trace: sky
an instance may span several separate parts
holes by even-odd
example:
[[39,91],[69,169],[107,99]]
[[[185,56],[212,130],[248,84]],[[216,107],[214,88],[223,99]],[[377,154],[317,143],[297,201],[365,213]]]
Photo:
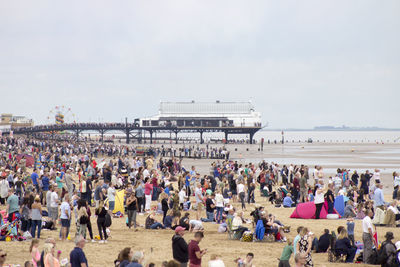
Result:
[[272,128],[310,128],[321,125],[374,126],[400,128],[400,0],[377,1],[365,0],[343,1],[265,1],[207,1],[184,0],[170,1],[105,1],[101,0],[71,1],[0,1],[0,112],[28,116],[38,124],[47,123],[56,106],[64,106],[80,122],[119,122],[157,114],[159,101],[252,101],[256,110],[261,112],[263,123]]

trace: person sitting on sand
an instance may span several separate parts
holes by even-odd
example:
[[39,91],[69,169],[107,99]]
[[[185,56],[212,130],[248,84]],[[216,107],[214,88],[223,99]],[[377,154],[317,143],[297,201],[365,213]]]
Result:
[[238,258],[234,261],[236,262],[238,267],[257,267],[253,264],[254,254],[251,252],[249,252],[244,259],[240,258]]
[[134,252],[133,251],[130,247],[126,247],[119,253],[117,261],[119,262],[119,267],[125,267],[130,264]]
[[134,251],[132,258],[132,262],[127,265],[126,267],[143,267],[142,262],[143,264],[144,258],[144,252],[140,251],[136,251],[135,253]]
[[242,236],[244,232],[250,230],[246,227],[242,226],[245,221],[243,218],[243,211],[238,211],[240,212],[237,212],[232,221],[232,231],[234,231],[238,233],[238,236],[242,237]]
[[294,203],[295,204],[292,199],[291,197],[291,193],[288,193],[284,199],[283,202],[283,207],[288,208],[293,207]]
[[321,235],[318,241],[318,245],[316,251],[318,253],[323,253],[327,252],[328,249],[331,243],[332,236],[330,233],[329,229],[324,229],[324,234]]
[[163,225],[155,219],[155,213],[154,211],[146,218],[145,225],[145,229],[165,229],[164,225]]
[[272,215],[268,216],[266,212],[265,211],[261,213],[261,219],[263,222],[265,229],[265,234],[272,234],[276,237],[278,233],[280,234],[280,238],[284,241],[286,241],[286,238],[283,229],[282,225],[279,224],[275,222],[275,217]]

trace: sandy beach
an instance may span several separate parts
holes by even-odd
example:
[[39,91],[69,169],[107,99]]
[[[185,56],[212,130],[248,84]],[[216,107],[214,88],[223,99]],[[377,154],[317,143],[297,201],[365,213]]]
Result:
[[[292,163],[299,164],[303,162],[310,166],[310,171],[315,163],[323,166],[327,177],[338,168],[347,168],[361,170],[378,168],[381,170],[386,192],[385,198],[388,202],[391,198],[391,172],[396,169],[400,170],[399,145],[353,144],[302,144],[264,145],[264,151],[258,151],[259,145],[245,145],[227,144],[227,148],[231,153],[231,159],[242,163],[257,162],[263,159],[269,162],[276,162],[282,165]],[[87,243],[84,249],[89,262],[89,266],[112,266],[120,250],[128,246],[133,247],[134,250],[144,250],[146,255],[146,263],[153,262],[159,267],[161,262],[172,258],[171,241],[173,230],[147,230],[141,228],[136,232],[127,228],[125,224],[125,218],[113,219],[113,224],[110,229],[112,237],[107,244]],[[229,240],[226,234],[217,233],[218,225],[211,223],[204,223],[205,229],[205,237],[199,247],[207,248],[209,252],[203,259],[203,266],[207,266],[207,262],[212,254],[220,255],[226,266],[235,266],[233,260],[239,257],[243,257],[249,252],[255,253],[255,266],[276,266],[285,243],[246,243],[238,241]],[[292,219],[288,218],[294,209],[275,208],[263,198],[259,194],[257,189],[256,202],[265,207],[268,212],[274,214],[283,224],[291,226],[292,231],[287,237],[294,238],[296,234],[295,229],[301,225],[307,226],[319,237],[325,228],[333,230],[341,225],[345,225],[346,220],[312,220]],[[29,259],[29,242],[2,242],[1,246],[7,253],[7,263],[20,264]],[[74,245],[72,241],[64,242],[58,241],[58,231],[42,231],[41,248],[46,237],[54,237],[57,241],[57,249],[62,250],[62,258],[68,257]],[[210,164],[215,160],[207,159],[183,159],[183,165],[187,168],[194,165],[201,174],[208,174]],[[352,266],[349,264],[335,264],[329,263],[327,254],[313,254],[314,266]],[[400,228],[377,227],[379,239],[381,242],[386,231],[393,231],[397,241],[400,237]],[[356,221],[355,234],[355,240],[361,240],[362,230],[361,221]],[[250,219],[249,212],[254,209],[254,205],[249,205],[244,216]],[[138,216],[139,224],[144,225],[145,216]],[[188,241],[193,237],[193,233],[187,233],[184,238]],[[96,236],[98,232],[92,217],[92,225]],[[75,233],[75,226],[72,226],[72,237]],[[234,203],[235,207],[239,208],[239,203]],[[361,264],[355,266],[367,266]]]

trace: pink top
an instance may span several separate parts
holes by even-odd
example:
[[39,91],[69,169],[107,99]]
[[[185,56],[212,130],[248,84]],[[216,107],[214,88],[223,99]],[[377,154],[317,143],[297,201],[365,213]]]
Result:
[[153,185],[149,183],[146,183],[145,186],[144,191],[145,195],[150,195],[153,189]]
[[32,255],[32,263],[34,267],[37,267],[37,262],[41,261],[40,260],[40,255],[41,257],[39,250],[36,250],[36,251],[35,255]]

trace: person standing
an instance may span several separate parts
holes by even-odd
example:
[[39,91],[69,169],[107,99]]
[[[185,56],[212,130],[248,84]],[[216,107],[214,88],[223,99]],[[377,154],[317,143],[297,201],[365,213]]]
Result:
[[392,241],[394,238],[393,232],[386,232],[385,236],[384,236],[386,240],[381,244],[381,249],[384,249],[383,254],[384,252],[385,258],[385,259],[383,263],[380,265],[383,267],[397,267],[400,265],[396,264],[397,250],[395,245]]
[[243,182],[239,181],[237,185],[237,192],[239,196],[239,198],[241,202],[241,206],[242,210],[246,210],[245,203],[245,184],[244,186]]
[[15,213],[16,213],[20,210],[18,197],[14,194],[14,188],[10,188],[8,194],[7,203],[8,221],[8,222],[12,222],[13,221],[15,217]]
[[136,230],[137,224],[136,219],[138,207],[138,203],[135,193],[131,192],[129,196],[126,201],[127,209],[128,223],[128,227],[131,228],[133,222],[134,227]]
[[374,230],[371,218],[373,217],[373,213],[371,209],[367,211],[367,216],[365,216],[362,222],[363,231],[363,235],[362,237],[364,246],[363,253],[363,262],[367,264],[372,264],[374,260],[370,258],[373,254],[373,247],[375,242],[374,235]]
[[312,241],[312,235],[308,230],[307,228],[303,228],[300,234],[301,237],[297,244],[296,252],[299,253],[304,253],[306,256],[306,262],[304,266],[308,267],[312,267],[313,266],[312,255],[311,257]]
[[109,208],[108,212],[109,210],[110,217],[113,213],[113,211],[115,207],[115,199],[116,191],[113,184],[111,182],[110,185],[107,190],[107,193]]
[[104,199],[104,197],[102,189],[103,184],[103,180],[99,180],[97,183],[94,194],[94,198],[96,207],[96,210],[99,206],[100,201],[103,201]]
[[31,177],[32,183],[36,190],[36,193],[39,194],[40,190],[38,181],[39,177],[37,173],[37,169],[34,169],[31,175]]
[[149,182],[151,182],[149,177],[148,177],[146,178],[145,179],[145,186],[144,190],[145,196],[145,211],[148,212],[150,211],[152,198],[153,185]]
[[136,182],[136,186],[135,195],[137,199],[138,207],[138,212],[140,213],[144,212],[145,208],[145,197],[144,190],[142,182],[142,180],[141,179]]
[[41,229],[42,219],[42,207],[40,201],[40,197],[38,196],[36,196],[31,208],[31,217],[32,221],[31,232],[32,238],[35,238],[36,228],[37,226],[37,238],[40,238]]
[[7,182],[6,178],[2,178],[0,182],[0,204],[3,205],[6,203],[6,200],[8,196],[8,194],[10,187],[8,181]]
[[[100,239],[99,243],[107,243],[107,240],[108,236],[106,231],[105,220],[106,222],[105,216],[106,218],[107,213],[106,209],[104,207],[104,203],[103,201],[99,201],[99,205],[97,209],[96,207],[95,213],[98,217],[97,218],[97,224],[100,237],[101,241]],[[103,236],[104,234],[104,238],[103,240]]]
[[[215,198],[216,214],[216,220],[218,224],[223,220],[224,202],[224,198],[219,189],[217,190],[216,191]],[[254,191],[253,192],[254,194]]]
[[46,205],[47,201],[46,203],[46,197],[48,190],[49,192],[50,180],[47,173],[46,171],[42,177],[42,191],[43,201],[43,205]]
[[295,175],[295,177],[300,177],[300,182],[299,180],[300,188],[300,202],[306,202],[307,200],[307,180],[305,175],[301,175],[298,171]]
[[376,188],[374,192],[374,208],[380,208],[383,212],[385,209],[385,205],[387,204],[384,200],[383,190],[382,192],[383,185],[381,183],[377,183],[376,186]]
[[320,219],[320,213],[323,206],[325,199],[324,201],[324,196],[323,189],[319,187],[321,186],[318,184],[315,186],[317,187],[315,193],[315,197],[314,202],[316,207],[315,218],[316,219]]
[[49,215],[50,215],[53,222],[54,227],[55,227],[57,222],[58,216],[58,210],[59,198],[57,193],[55,190],[55,185],[54,185],[50,187],[50,202],[49,200],[50,205],[49,206],[50,210]]
[[188,245],[183,237],[185,233],[185,228],[181,227],[183,226],[178,226],[175,230],[175,234],[172,238],[172,244],[173,258],[180,263],[180,267],[187,267],[188,259]]
[[83,249],[85,245],[85,239],[82,235],[78,235],[75,239],[75,248],[71,251],[70,256],[70,261],[71,267],[88,267],[88,262],[86,257],[83,251]]
[[293,252],[293,244],[291,240],[289,239],[287,240],[287,244],[284,248],[283,251],[279,260],[279,264],[278,267],[290,267],[289,261]]
[[72,189],[74,189],[73,184],[73,180],[71,172],[71,169],[67,169],[66,171],[65,178],[65,184],[67,188],[68,193],[71,197],[72,195],[74,190]]
[[71,208],[69,202],[69,196],[67,192],[64,196],[64,200],[61,205],[60,208],[60,212],[61,226],[62,224],[61,231],[61,235],[62,241],[65,241],[69,233],[70,224],[71,216]]
[[199,183],[198,182],[195,191],[196,209],[197,210],[196,215],[196,220],[200,220],[202,209],[203,211],[203,205],[204,207],[203,200],[203,196],[201,188],[201,184]]
[[189,262],[189,267],[201,267],[201,260],[203,256],[207,253],[207,249],[201,250],[200,249],[199,244],[203,238],[204,236],[203,232],[196,232],[194,236],[194,239],[190,242],[188,246]]
[[334,200],[335,200],[333,192],[333,184],[330,184],[329,183],[327,192],[325,196],[328,204],[328,214],[333,214],[334,212]]
[[59,260],[55,255],[55,248],[54,244],[50,243],[45,243],[43,247],[44,249],[44,267],[59,267],[60,265]]

